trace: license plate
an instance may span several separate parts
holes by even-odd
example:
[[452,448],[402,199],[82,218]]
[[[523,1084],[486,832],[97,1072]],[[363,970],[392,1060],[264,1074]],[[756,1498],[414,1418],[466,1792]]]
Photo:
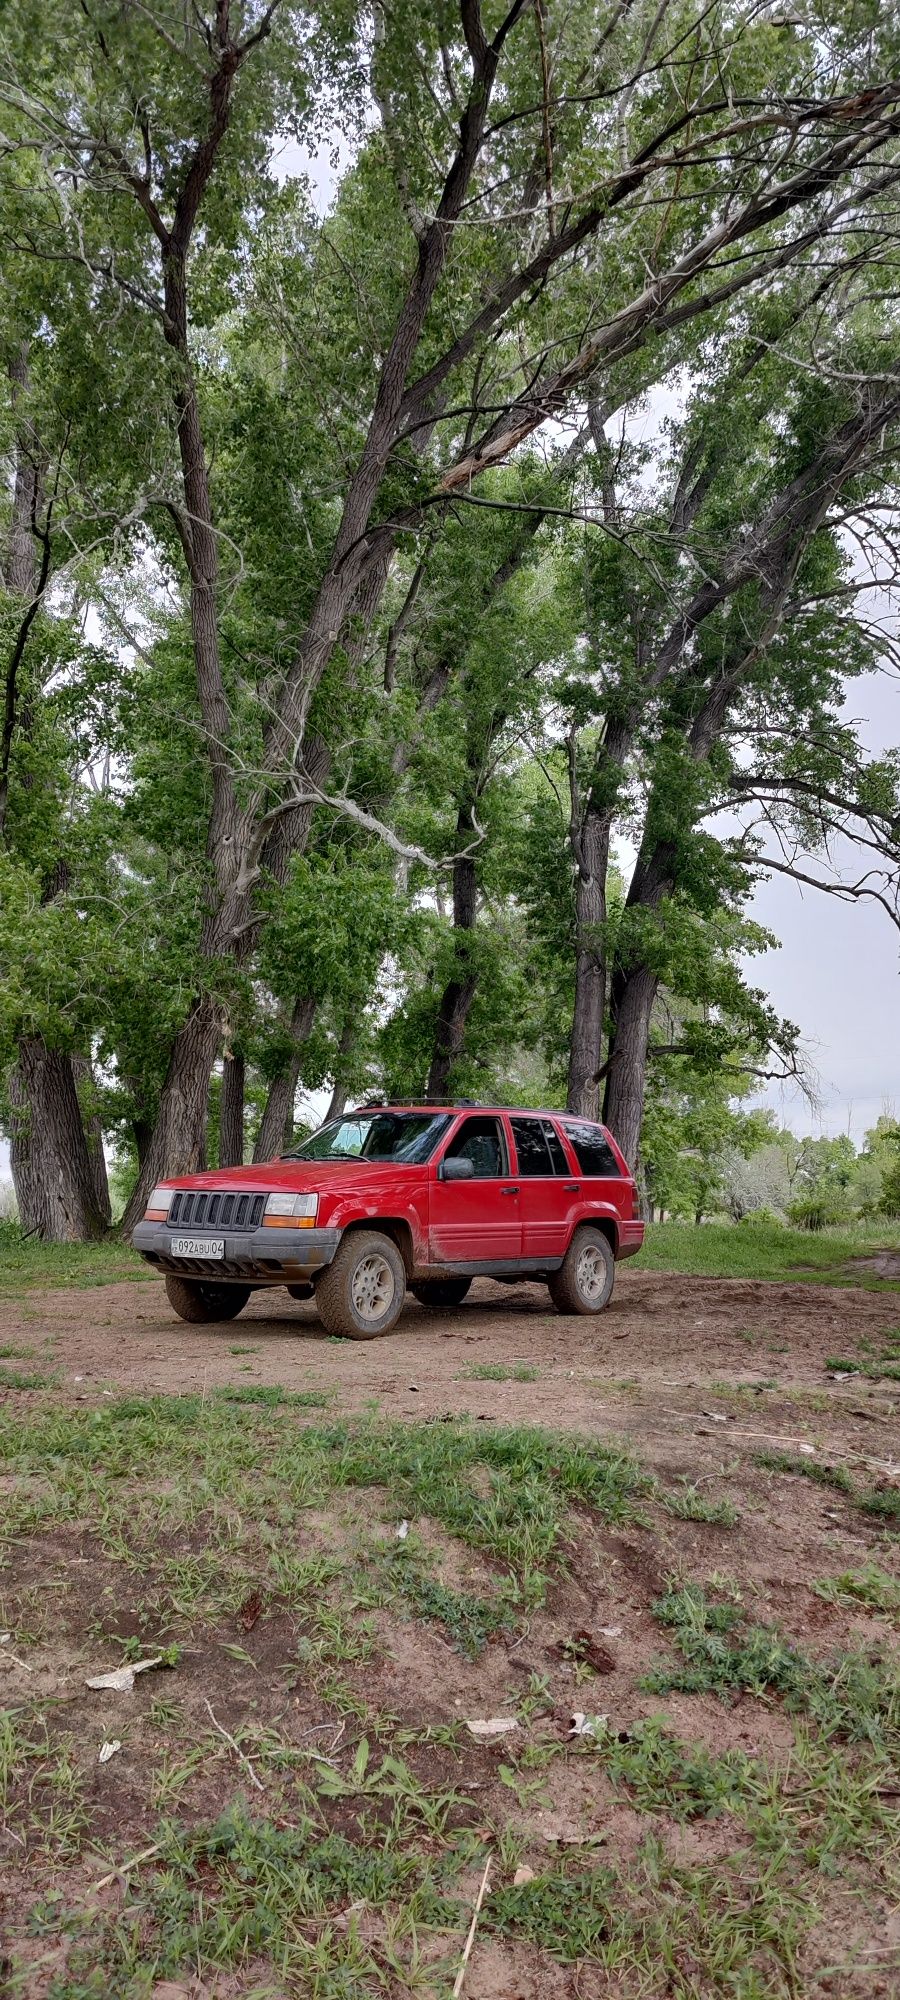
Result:
[[225,1241],[221,1238],[208,1238],[196,1236],[176,1236],[171,1239],[169,1254],[174,1257],[189,1257],[207,1260],[224,1258],[225,1250]]

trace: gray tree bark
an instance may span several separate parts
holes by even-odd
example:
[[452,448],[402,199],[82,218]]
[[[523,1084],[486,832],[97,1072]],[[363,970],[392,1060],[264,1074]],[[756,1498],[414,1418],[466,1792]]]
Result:
[[245,1060],[242,1054],[231,1054],[224,1057],[221,1091],[219,1157],[221,1166],[240,1166],[244,1164],[244,1122]]
[[264,1162],[279,1155],[289,1143],[293,1131],[294,1107],[302,1060],[303,1047],[312,1027],[318,1001],[312,996],[300,996],[295,1000],[290,1022],[291,1053],[284,1071],[271,1083],[253,1154],[254,1163]]

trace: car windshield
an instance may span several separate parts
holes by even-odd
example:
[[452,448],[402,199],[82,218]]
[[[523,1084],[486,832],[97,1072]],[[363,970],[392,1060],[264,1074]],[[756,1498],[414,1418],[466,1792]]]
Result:
[[441,1134],[450,1122],[449,1115],[420,1112],[398,1112],[382,1110],[374,1112],[357,1112],[329,1123],[284,1157],[299,1160],[338,1161],[348,1159],[415,1164],[429,1160]]

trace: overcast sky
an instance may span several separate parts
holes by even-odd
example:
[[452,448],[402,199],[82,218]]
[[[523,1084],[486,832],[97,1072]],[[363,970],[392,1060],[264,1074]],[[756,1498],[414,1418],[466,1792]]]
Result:
[[[782,940],[779,948],[753,960],[747,971],[754,982],[765,987],[778,1011],[798,1024],[819,1079],[821,1106],[817,1114],[799,1096],[770,1085],[763,1096],[796,1131],[847,1132],[858,1141],[884,1108],[900,1108],[900,935],[882,908],[874,903],[848,904],[775,875],[758,888],[753,914]],[[872,674],[850,686],[845,718],[859,721],[867,748],[874,753],[900,743],[900,685],[891,675]],[[848,853],[841,857],[841,874],[850,881],[863,873],[866,864]]]

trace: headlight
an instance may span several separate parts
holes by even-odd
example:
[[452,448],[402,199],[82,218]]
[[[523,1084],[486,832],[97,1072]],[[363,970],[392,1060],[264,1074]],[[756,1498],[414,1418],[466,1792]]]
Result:
[[166,1221],[175,1190],[157,1185],[150,1196],[145,1213],[145,1219],[156,1221]]
[[316,1218],[318,1206],[318,1195],[314,1193],[295,1194],[288,1192],[279,1192],[268,1195],[263,1221],[264,1226],[283,1227],[297,1227],[312,1226]]

